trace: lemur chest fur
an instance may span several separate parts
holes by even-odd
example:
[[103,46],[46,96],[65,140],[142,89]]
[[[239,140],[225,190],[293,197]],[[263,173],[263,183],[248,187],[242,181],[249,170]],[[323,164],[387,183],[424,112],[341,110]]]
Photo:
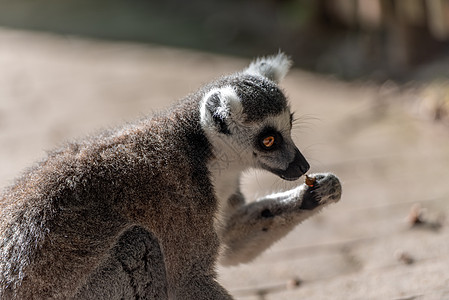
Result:
[[231,171],[214,171],[212,174],[215,191],[219,206],[224,207],[231,196],[238,190],[239,182],[240,171],[233,170]]
[[217,209],[214,224],[216,231],[219,232],[221,227],[225,222],[225,216],[229,214],[227,213],[231,208],[229,205],[229,198],[239,190],[240,179],[240,175],[243,170],[235,166],[231,168],[225,168],[225,166],[219,166],[224,164],[222,161],[214,161],[209,164],[209,168],[214,188],[215,196],[217,200]]

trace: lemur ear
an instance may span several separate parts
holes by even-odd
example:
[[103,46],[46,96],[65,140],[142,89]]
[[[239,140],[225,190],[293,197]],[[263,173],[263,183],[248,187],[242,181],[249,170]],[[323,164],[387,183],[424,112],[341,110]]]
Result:
[[217,88],[212,90],[205,95],[201,103],[201,107],[200,111],[201,115],[201,124],[206,128],[212,129],[224,134],[231,134],[231,130],[230,125],[238,121],[242,117],[243,111],[242,104],[240,99],[232,87],[224,87],[222,88]]
[[293,62],[283,53],[280,52],[276,55],[265,57],[259,58],[251,63],[249,67],[244,72],[255,75],[260,75],[265,77],[277,83],[279,83],[285,76],[288,72]]

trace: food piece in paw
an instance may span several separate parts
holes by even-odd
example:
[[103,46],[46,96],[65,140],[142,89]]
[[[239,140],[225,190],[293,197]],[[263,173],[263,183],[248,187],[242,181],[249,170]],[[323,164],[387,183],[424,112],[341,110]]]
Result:
[[316,182],[316,178],[314,177],[310,177],[307,175],[305,175],[305,184],[310,187],[314,187],[314,186]]

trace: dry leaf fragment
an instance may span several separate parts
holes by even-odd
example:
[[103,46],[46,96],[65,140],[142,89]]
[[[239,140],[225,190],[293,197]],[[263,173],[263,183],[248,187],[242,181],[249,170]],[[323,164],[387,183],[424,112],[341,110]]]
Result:
[[313,187],[314,186],[316,182],[316,178],[314,177],[310,177],[307,175],[305,175],[305,184],[310,187]]

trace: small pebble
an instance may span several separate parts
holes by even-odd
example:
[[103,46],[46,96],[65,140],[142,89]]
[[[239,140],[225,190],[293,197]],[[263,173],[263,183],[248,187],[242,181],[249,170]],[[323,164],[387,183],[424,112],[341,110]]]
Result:
[[288,280],[286,285],[287,289],[290,289],[288,290],[294,289],[300,286],[301,284],[301,280],[297,278],[293,278],[289,280]]
[[423,219],[422,218],[422,210],[420,205],[418,204],[414,204],[416,205],[413,205],[408,216],[408,221],[411,226],[415,226],[424,223]]
[[399,261],[404,264],[409,265],[414,263],[414,260],[412,256],[408,253],[404,251],[398,250],[395,255],[398,260]]

